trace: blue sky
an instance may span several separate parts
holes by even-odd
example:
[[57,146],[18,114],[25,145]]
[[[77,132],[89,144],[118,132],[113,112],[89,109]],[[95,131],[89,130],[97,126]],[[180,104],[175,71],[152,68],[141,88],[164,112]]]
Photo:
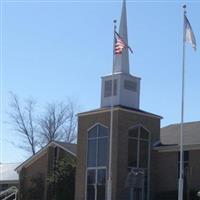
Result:
[[[100,92],[101,76],[111,73],[112,65],[113,20],[117,19],[119,23],[121,8],[121,1],[40,1],[7,1],[2,2],[2,58],[2,78],[1,127],[2,151],[1,162],[14,162],[23,161],[29,155],[12,145],[12,142],[18,143],[20,139],[13,130],[6,113],[9,112],[10,91],[14,92],[22,99],[33,96],[42,107],[46,102],[57,101],[65,101],[69,98],[75,101],[79,105],[80,111],[84,111],[100,107]],[[128,24],[129,44],[134,52],[130,57],[130,70],[132,74],[141,77],[141,98],[140,105],[141,109],[163,116],[162,126],[180,122],[181,84],[182,50],[182,37],[183,21],[182,4],[187,3],[188,17],[193,28],[197,42],[197,52],[194,52],[190,45],[186,44],[186,87],[185,110],[185,121],[195,121],[200,120],[200,95],[199,91],[200,57],[199,43],[200,39],[200,3],[193,1],[127,1]]]

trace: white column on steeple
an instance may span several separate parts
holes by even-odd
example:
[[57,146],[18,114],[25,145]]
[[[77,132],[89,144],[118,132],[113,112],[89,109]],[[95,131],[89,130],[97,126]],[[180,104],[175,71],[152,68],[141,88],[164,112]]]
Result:
[[[115,56],[114,71],[114,73],[119,73],[119,72],[127,74],[129,74],[129,52],[128,48],[124,48],[122,54],[119,54]],[[128,43],[128,39],[127,22],[126,4],[126,1],[124,0],[123,1],[121,15],[121,17],[119,29],[119,34],[123,39],[126,43],[127,45]]]

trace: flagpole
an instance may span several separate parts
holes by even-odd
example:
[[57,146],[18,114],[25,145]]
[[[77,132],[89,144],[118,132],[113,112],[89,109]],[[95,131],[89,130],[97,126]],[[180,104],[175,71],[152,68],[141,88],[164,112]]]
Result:
[[182,69],[182,92],[181,109],[181,117],[180,134],[180,162],[179,177],[179,181],[178,196],[178,200],[183,200],[183,195],[184,177],[183,160],[184,155],[183,148],[183,132],[184,114],[184,105],[185,87],[185,30],[185,21],[186,9],[186,5],[183,6],[184,11],[183,16],[183,46]]
[[112,76],[112,82],[111,97],[111,101],[110,118],[110,140],[109,145],[110,143],[109,148],[109,164],[108,181],[107,196],[107,200],[111,200],[112,198],[112,147],[113,131],[113,117],[114,105],[114,101],[113,103],[114,99],[113,97],[114,95],[114,70],[115,54],[114,50],[115,48],[114,49],[115,41],[115,34],[116,30],[117,26],[116,28],[116,23],[117,21],[115,20],[113,21],[114,25],[114,34],[113,51],[113,59]]

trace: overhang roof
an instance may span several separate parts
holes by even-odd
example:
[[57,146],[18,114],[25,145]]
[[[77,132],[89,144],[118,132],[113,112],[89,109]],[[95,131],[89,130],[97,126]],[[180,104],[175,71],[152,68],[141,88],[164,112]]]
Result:
[[[163,145],[161,144],[153,147],[154,150],[158,150],[160,152],[176,152],[180,151],[180,146],[178,145]],[[192,144],[188,145],[184,145],[183,148],[184,151],[195,150],[199,150],[200,148],[200,144]]]
[[[117,105],[112,109],[117,110],[122,110],[130,112],[132,112],[136,113],[140,115],[144,115],[153,117],[157,118],[162,119],[162,117],[158,115],[148,112],[138,109],[136,109],[124,106],[119,105]],[[88,115],[101,112],[106,112],[110,111],[111,107],[103,107],[105,108],[100,108],[84,112],[78,114],[78,116]]]

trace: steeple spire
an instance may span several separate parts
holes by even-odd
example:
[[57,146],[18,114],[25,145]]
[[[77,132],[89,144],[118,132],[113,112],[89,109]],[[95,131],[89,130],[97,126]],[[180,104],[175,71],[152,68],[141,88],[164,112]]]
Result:
[[[122,54],[116,55],[115,55],[114,72],[115,73],[121,72],[127,74],[129,74],[129,52],[128,48],[124,48]],[[121,17],[119,29],[119,34],[123,39],[126,43],[127,45],[128,43],[128,39],[127,22],[126,4],[126,1],[124,0],[123,1],[121,15]]]
[[[139,109],[140,97],[140,77],[132,76],[129,72],[129,50],[132,51],[128,45],[127,22],[126,8],[126,4],[125,0],[123,0],[121,16],[120,24],[118,33],[113,35],[118,37],[114,39],[114,48],[113,67],[113,71],[112,75],[102,76],[101,103],[101,107],[116,106],[125,106],[130,108]],[[121,37],[121,41],[119,40]],[[115,27],[114,30],[115,32]]]

